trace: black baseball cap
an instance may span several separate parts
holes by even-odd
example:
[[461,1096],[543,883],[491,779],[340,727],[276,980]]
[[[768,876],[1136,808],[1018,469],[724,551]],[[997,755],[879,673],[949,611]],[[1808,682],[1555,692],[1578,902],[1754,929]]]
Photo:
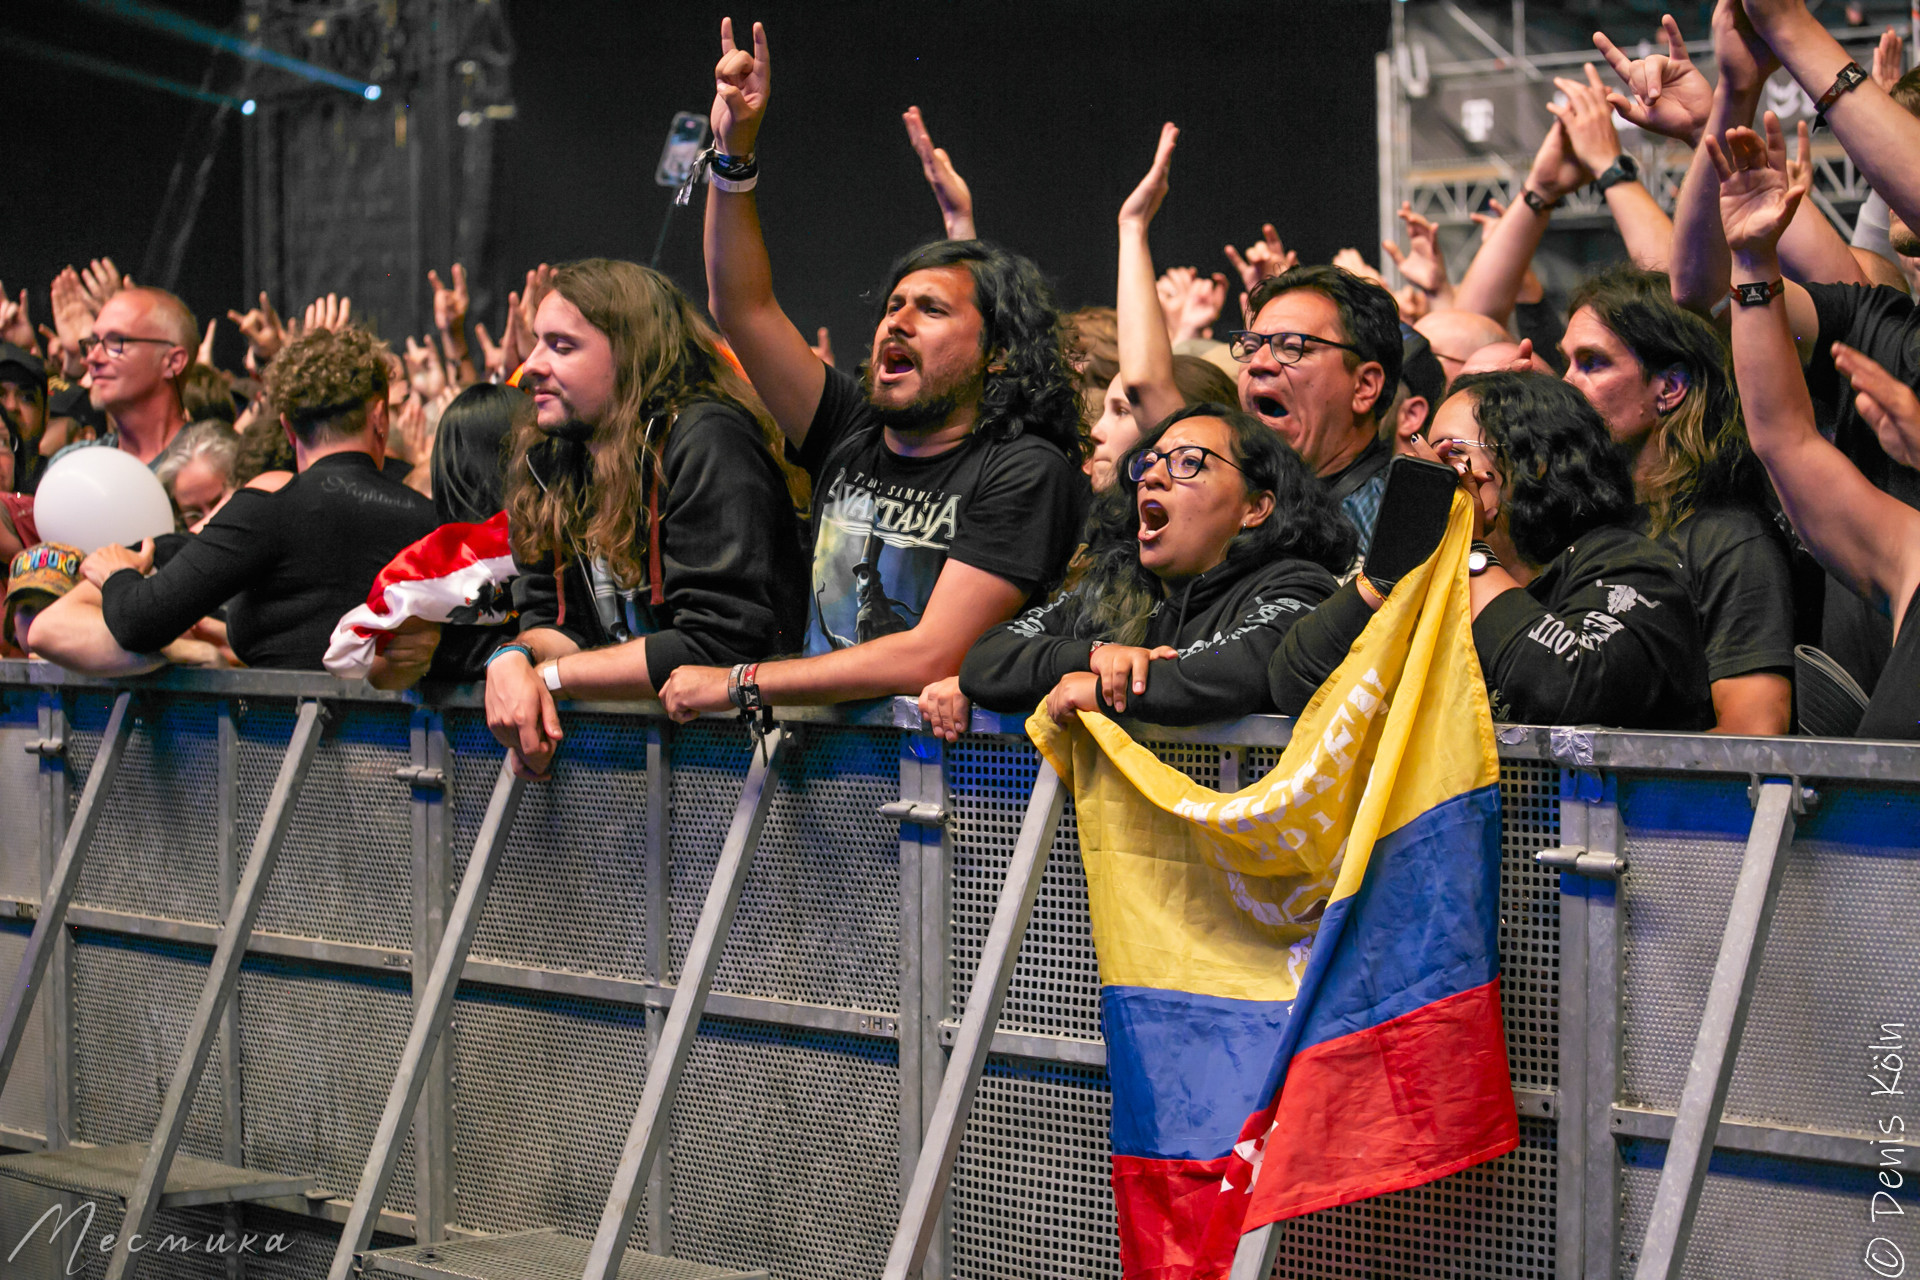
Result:
[[11,343],[0,343],[0,381],[19,381],[18,376],[9,376],[13,369],[23,370],[27,375],[27,381],[44,391],[48,385],[44,362],[31,352]]
[[104,430],[106,422],[105,413],[92,405],[88,387],[74,384],[53,393],[48,399],[48,417],[70,417]]

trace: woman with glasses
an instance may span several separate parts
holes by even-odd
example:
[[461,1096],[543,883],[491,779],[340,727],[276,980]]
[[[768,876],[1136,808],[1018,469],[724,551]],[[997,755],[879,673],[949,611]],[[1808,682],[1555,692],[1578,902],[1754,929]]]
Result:
[[996,711],[1027,712],[1045,699],[1049,714],[1061,720],[1080,709],[1125,714],[1154,723],[1179,726],[1267,711],[1265,665],[1289,627],[1336,590],[1334,574],[1352,560],[1355,536],[1325,488],[1276,434],[1240,410],[1210,402],[1180,410],[1150,431],[1122,460],[1116,485],[1096,500],[1084,570],[1070,591],[985,633],[969,651],[957,679],[930,684],[919,699],[931,731],[951,741],[966,729],[969,700]]
[[[1571,385],[1545,374],[1498,372],[1459,377],[1433,420],[1430,461],[1401,458],[1395,469],[1449,464],[1472,503],[1476,535],[1468,582],[1475,642],[1496,719],[1528,723],[1699,731],[1715,724],[1704,646],[1682,568],[1674,554],[1637,531],[1632,477],[1596,409]],[[1289,632],[1270,665],[1270,696],[1281,713],[1297,714],[1341,660],[1400,575],[1433,554],[1445,530],[1453,485],[1390,484],[1379,527],[1399,533],[1391,548],[1379,545],[1362,574]]]

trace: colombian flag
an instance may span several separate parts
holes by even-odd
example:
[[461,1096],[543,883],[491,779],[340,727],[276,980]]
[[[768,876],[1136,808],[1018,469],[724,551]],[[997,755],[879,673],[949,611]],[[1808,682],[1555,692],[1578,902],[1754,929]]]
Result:
[[1519,1139],[1498,999],[1497,945],[1500,832],[1497,749],[1472,635],[1465,567],[1471,524],[1464,497],[1456,497],[1448,534],[1436,556],[1403,580],[1302,715],[1279,765],[1263,779],[1229,796],[1202,787],[1159,761],[1104,715],[1085,713],[1065,727],[1036,712],[1028,733],[1074,793],[1102,983],[1102,1016],[1113,1094],[1113,1175],[1125,1276],[1165,1280],[1228,1276],[1241,1235],[1273,1222],[1433,1180],[1514,1149]]

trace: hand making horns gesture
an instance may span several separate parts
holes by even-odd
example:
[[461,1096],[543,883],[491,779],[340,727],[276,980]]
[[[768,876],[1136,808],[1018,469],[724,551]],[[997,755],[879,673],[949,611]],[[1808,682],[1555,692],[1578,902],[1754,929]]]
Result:
[[753,50],[751,55],[735,46],[731,18],[722,18],[720,31],[722,54],[715,68],[716,92],[710,123],[719,147],[726,155],[739,156],[751,155],[770,91],[768,48],[763,24],[753,23]]

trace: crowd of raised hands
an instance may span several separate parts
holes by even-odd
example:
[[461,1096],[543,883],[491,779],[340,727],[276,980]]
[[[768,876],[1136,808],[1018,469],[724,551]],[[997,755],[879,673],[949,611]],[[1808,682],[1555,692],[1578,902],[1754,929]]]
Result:
[[[1479,239],[1442,243],[1442,228],[1409,203],[1397,210],[1401,234],[1373,255],[1349,246],[1331,258],[1339,278],[1380,286],[1400,322],[1408,371],[1385,377],[1381,403],[1339,410],[1349,432],[1357,418],[1388,452],[1469,470],[1463,452],[1445,456],[1432,431],[1443,401],[1459,378],[1490,373],[1561,376],[1582,394],[1626,457],[1643,528],[1663,538],[1707,506],[1728,501],[1767,522],[1781,515],[1833,579],[1902,626],[1920,583],[1920,404],[1911,291],[1920,284],[1920,80],[1905,73],[1902,40],[1890,29],[1863,70],[1798,0],[1716,0],[1710,17],[1711,67],[1696,61],[1675,18],[1663,16],[1656,43],[1593,33],[1599,60],[1552,80],[1551,123],[1509,199],[1473,212]],[[1348,372],[1366,364],[1344,300],[1345,342],[1317,330],[1266,333],[1262,308],[1291,287],[1338,294],[1286,244],[1281,227],[1225,228],[1219,263],[1156,264],[1149,229],[1175,188],[1179,126],[1162,126],[1141,179],[1115,212],[1117,256],[1113,304],[1067,314],[1063,331],[1081,394],[1080,463],[1097,493],[1111,488],[1144,437],[1195,404],[1230,404],[1273,427],[1331,487],[1361,447],[1333,444],[1295,372],[1316,344],[1346,348]],[[535,318],[557,285],[553,266],[528,269],[493,330],[473,318],[467,273],[430,271],[431,329],[389,343],[386,453],[412,465],[406,483],[429,493],[439,419],[465,388],[515,379],[540,347]],[[816,364],[790,380],[788,356],[802,348],[834,367],[832,336],[821,327],[789,344],[758,315],[772,295],[760,246],[736,262],[714,261],[715,246],[758,226],[715,217],[709,204],[709,296],[738,295],[732,316],[713,311],[729,355],[749,375],[776,370],[754,388],[797,446],[818,400]],[[240,435],[274,435],[262,375],[301,336],[354,325],[352,299],[332,292],[283,317],[266,293],[225,317],[247,344],[239,369],[214,368],[215,320],[207,323],[189,369]],[[49,325],[0,284],[0,340],[44,359],[48,386],[87,380],[96,317],[131,282],[105,257],[62,270],[51,283]],[[1535,263],[1555,210],[1582,188],[1597,193],[1637,274],[1577,283],[1570,308],[1551,299]],[[756,23],[752,49],[735,46],[726,23],[712,119],[719,159],[743,166],[714,191],[752,190],[754,145],[769,96],[766,34]],[[1766,81],[1785,70],[1817,105],[1830,159],[1844,154],[1876,194],[1849,235],[1809,200],[1816,148],[1803,121],[1794,139],[1761,104]],[[925,231],[951,242],[1018,240],[1019,227],[996,225],[917,105],[901,121],[934,201]],[[1783,723],[1789,696],[1777,663],[1757,660],[1712,682],[1720,727]],[[1622,125],[1687,147],[1693,158],[1671,201],[1642,182]],[[1340,497],[1367,547],[1379,484],[1366,495]],[[1711,327],[1706,366],[1659,354],[1697,341]],[[1751,459],[1766,475],[1750,492],[1730,479]],[[86,424],[44,435],[43,452],[72,441]],[[1777,685],[1740,686],[1745,671],[1765,669]],[[932,703],[965,707],[956,685]],[[1700,386],[1717,378],[1728,385],[1720,401]]]

